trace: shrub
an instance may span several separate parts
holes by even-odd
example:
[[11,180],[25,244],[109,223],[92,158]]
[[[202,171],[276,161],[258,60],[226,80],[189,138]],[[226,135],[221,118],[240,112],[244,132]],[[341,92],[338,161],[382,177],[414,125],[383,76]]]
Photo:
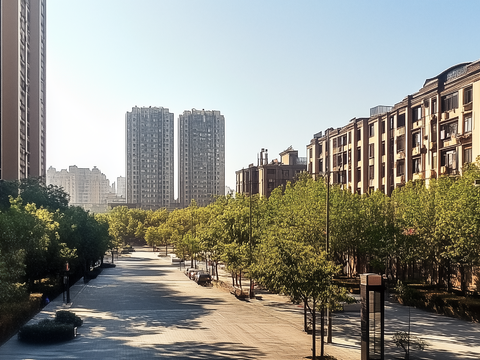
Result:
[[44,319],[33,325],[25,325],[21,327],[18,333],[18,338],[20,341],[36,343],[48,343],[66,341],[74,338],[76,334],[75,328],[72,323],[66,324],[54,321],[48,319]]
[[54,321],[59,323],[66,324],[73,324],[74,327],[78,327],[82,326],[83,322],[83,321],[80,317],[75,315],[75,313],[69,311],[63,310],[61,310],[56,312],[55,319]]
[[398,280],[395,289],[397,293],[398,298],[401,303],[405,305],[416,305],[423,297],[421,293],[416,289],[412,288]]

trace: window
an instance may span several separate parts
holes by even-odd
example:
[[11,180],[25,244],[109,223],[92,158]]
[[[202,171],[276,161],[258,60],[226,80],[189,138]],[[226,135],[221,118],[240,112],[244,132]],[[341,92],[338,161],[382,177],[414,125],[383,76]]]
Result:
[[437,140],[437,125],[436,123],[432,123],[431,127],[431,131],[432,141],[436,142]]
[[381,155],[384,156],[385,154],[385,141],[382,141],[381,148]]
[[386,130],[386,123],[387,122],[383,121],[381,123],[381,133],[384,134]]
[[361,147],[358,147],[357,150],[357,161],[361,161]]
[[398,115],[397,120],[397,128],[400,128],[405,126],[405,114],[400,114],[402,115]]
[[437,100],[436,98],[432,98],[431,103],[432,101],[432,107],[431,112],[432,110],[432,115],[437,113],[438,111]]
[[359,168],[361,167],[357,168],[357,181],[361,181],[361,168]]
[[403,135],[396,138],[398,139],[396,140],[397,144],[397,153],[405,150],[405,136]]
[[467,104],[473,101],[473,91],[472,86],[465,88],[463,92],[463,104]]
[[469,114],[465,116],[464,121],[464,133],[471,132],[472,130],[472,116],[473,115]]
[[413,173],[415,173],[416,174],[421,172],[421,158],[419,157],[420,158],[415,158],[412,160],[412,164],[413,168],[412,167]]
[[397,176],[401,176],[404,175],[405,171],[405,165],[404,160],[399,160],[397,163]]
[[458,92],[453,92],[455,93],[452,93],[442,97],[442,112],[450,111],[450,110],[458,108]]
[[389,119],[390,126],[390,130],[393,129],[394,129],[394,116],[391,116]]
[[374,124],[370,124],[369,127],[369,135],[370,139],[372,137],[374,137]]
[[464,148],[463,159],[463,163],[471,163],[472,161],[472,148],[470,147],[465,149]]
[[369,158],[374,158],[374,144],[369,144]]
[[422,115],[422,111],[421,106],[417,106],[412,109],[412,122],[415,122],[421,120]]
[[451,138],[453,136],[457,134],[457,121],[455,121],[450,123],[441,125],[440,130],[440,139],[443,140],[447,140]]
[[452,170],[458,169],[457,168],[456,152],[455,150],[452,150],[443,152],[442,151],[441,166],[445,166]]
[[374,179],[374,174],[375,176],[374,170],[374,166],[372,165],[370,166],[369,167],[369,178],[370,180]]
[[385,167],[386,169],[385,163],[382,163],[381,176],[383,179],[385,176]]
[[421,133],[419,132],[417,132],[412,134],[412,147],[417,147],[421,146]]
[[319,173],[322,173],[323,171],[323,159],[319,159],[319,165],[318,163],[319,167]]
[[357,141],[361,140],[361,128],[358,128],[357,131]]

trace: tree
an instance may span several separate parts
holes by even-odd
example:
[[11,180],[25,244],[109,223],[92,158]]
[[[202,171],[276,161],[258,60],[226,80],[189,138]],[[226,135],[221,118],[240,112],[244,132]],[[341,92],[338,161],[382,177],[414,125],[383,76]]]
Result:
[[[286,239],[278,239],[261,245],[265,247],[264,262],[256,264],[254,276],[270,289],[290,296],[293,300],[302,301],[306,306],[312,317],[312,330],[313,360],[316,355],[315,328],[316,311],[317,307],[322,311],[333,304],[333,301],[346,300],[346,292],[332,283],[333,276],[339,272],[340,268],[328,260],[325,251],[318,252],[312,245]],[[321,348],[321,356],[325,355],[323,351],[324,342],[322,325]]]

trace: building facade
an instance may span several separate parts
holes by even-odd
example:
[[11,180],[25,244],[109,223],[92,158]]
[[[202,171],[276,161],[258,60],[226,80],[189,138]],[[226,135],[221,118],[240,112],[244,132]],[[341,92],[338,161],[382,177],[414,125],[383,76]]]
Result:
[[290,147],[280,153],[280,161],[276,160],[268,162],[268,149],[261,149],[257,162],[257,166],[250,164],[248,168],[236,171],[236,192],[240,194],[258,194],[261,196],[269,197],[274,189],[280,186],[284,189],[289,181],[293,182],[300,173],[306,171],[306,158],[298,157],[298,151]]
[[45,95],[46,89],[45,83],[46,41],[46,0],[9,0],[0,2],[0,156],[0,179],[11,180],[22,179],[28,177],[45,177],[46,173]]
[[131,112],[126,112],[126,202],[144,209],[170,208],[174,201],[174,114],[169,112],[168,108],[158,107],[134,107]]
[[192,110],[186,111],[178,118],[179,159],[178,168],[179,179],[178,183],[179,207],[187,207],[194,199],[199,206],[204,206],[214,201],[214,195],[224,195],[225,189],[225,118],[219,111]]
[[390,194],[396,187],[403,186],[408,180],[427,180],[444,175],[456,175],[461,173],[463,165],[473,161],[480,155],[480,127],[475,126],[480,112],[480,60],[453,66],[434,77],[426,80],[422,88],[393,106],[378,106],[372,109],[368,118],[354,118],[345,126],[335,129],[330,128],[323,133],[315,134],[307,148],[308,171],[315,176],[330,176],[330,183],[337,184],[362,194],[377,190]]
[[82,207],[87,210],[95,212],[103,212],[107,211],[107,203],[112,201],[112,197],[116,197],[115,192],[109,181],[103,173],[96,167],[91,170],[88,168],[79,168],[76,166],[69,166],[68,170],[64,169],[57,171],[52,167],[48,167],[46,179],[47,185],[54,185],[62,188],[70,196],[69,205]]

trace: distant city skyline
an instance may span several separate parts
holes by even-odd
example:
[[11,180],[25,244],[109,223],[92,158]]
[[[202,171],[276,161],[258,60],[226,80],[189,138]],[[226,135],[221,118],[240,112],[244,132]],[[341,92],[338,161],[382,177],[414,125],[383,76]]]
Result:
[[[419,2],[411,0],[399,2],[370,1],[365,3],[351,0],[341,2],[311,1],[292,2],[272,1],[232,3],[214,0],[207,2],[147,0],[134,1],[90,0],[79,2],[48,0],[47,8],[47,167],[66,168],[71,165],[100,168],[112,180],[125,175],[125,144],[124,114],[133,106],[167,106],[176,118],[186,109],[219,109],[225,117],[226,185],[235,189],[235,171],[250,164],[261,148],[268,148],[271,154],[277,154],[292,145],[302,158],[313,135],[328,128],[341,126],[352,118],[368,116],[370,108],[380,105],[394,106],[397,101],[421,88],[425,79],[434,77],[452,65],[480,58],[480,53],[468,36],[461,36],[441,25],[462,26],[462,34],[477,34],[480,29],[476,16],[480,11],[480,3],[473,1],[461,2],[464,11],[448,11],[453,5],[445,0]],[[438,28],[438,34],[432,35],[432,25]],[[445,51],[446,44],[451,44],[453,50]]]

